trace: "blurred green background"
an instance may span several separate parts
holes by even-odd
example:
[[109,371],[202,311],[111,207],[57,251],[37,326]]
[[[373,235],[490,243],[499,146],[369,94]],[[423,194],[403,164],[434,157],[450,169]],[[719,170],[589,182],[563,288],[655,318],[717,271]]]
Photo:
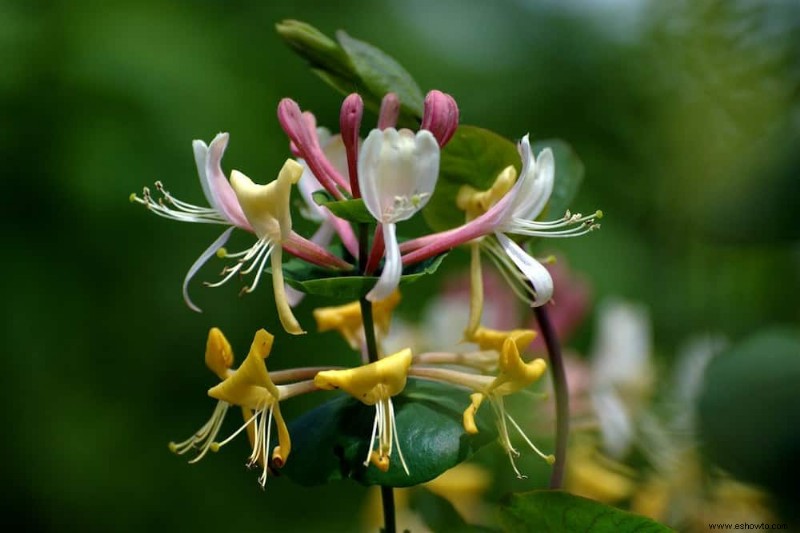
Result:
[[[560,251],[592,282],[596,298],[614,294],[645,303],[651,308],[657,352],[667,358],[687,336],[706,331],[721,332],[734,341],[775,323],[796,327],[800,318],[800,227],[794,218],[800,199],[800,4],[791,0],[763,2],[466,0],[383,2],[166,2],[152,0],[56,2],[0,0],[0,156],[3,162],[3,317],[6,370],[3,374],[2,502],[5,520],[21,520],[33,530],[131,531],[150,530],[294,531],[350,529],[359,513],[366,490],[349,482],[309,490],[272,477],[264,494],[242,464],[247,454],[244,439],[191,467],[168,452],[166,442],[187,437],[206,419],[214,405],[204,392],[216,379],[201,364],[207,328],[221,326],[241,358],[256,328],[280,330],[267,289],[239,299],[235,283],[213,291],[193,285],[194,300],[206,311],[198,316],[183,305],[179,286],[188,267],[219,232],[214,228],[166,222],[127,202],[129,194],[159,179],[179,198],[201,202],[190,142],[227,130],[232,136],[223,167],[240,169],[258,181],[269,180],[289,152],[274,112],[279,99],[288,95],[315,112],[320,124],[337,128],[340,97],[311,74],[274,33],[274,24],[287,17],[308,21],[329,34],[340,28],[387,51],[411,72],[424,90],[440,88],[458,99],[463,122],[491,128],[511,138],[562,138],[571,143],[586,165],[586,178],[574,210],[604,209],[603,229],[579,240],[545,243],[545,250]],[[291,352],[273,359],[276,366],[303,365],[332,355],[333,336],[293,338]],[[310,299],[297,314],[302,324],[311,327],[310,308],[324,301]],[[218,265],[211,265],[197,279],[213,279]],[[303,401],[287,406],[289,417],[302,409]]]

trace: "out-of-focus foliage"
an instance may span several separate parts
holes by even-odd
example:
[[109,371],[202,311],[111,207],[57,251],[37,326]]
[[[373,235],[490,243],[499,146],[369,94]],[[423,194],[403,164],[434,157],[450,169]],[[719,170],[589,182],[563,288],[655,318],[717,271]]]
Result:
[[[0,145],[4,186],[3,326],[6,363],[1,398],[4,404],[3,494],[8,520],[21,520],[32,530],[136,531],[153,529],[234,531],[348,529],[365,492],[358,484],[342,482],[309,489],[274,476],[262,494],[244,463],[248,453],[241,441],[193,466],[167,452],[166,442],[187,437],[206,419],[215,403],[205,395],[216,379],[202,367],[207,328],[219,325],[235,346],[246,346],[256,328],[280,331],[268,290],[237,299],[237,286],[206,290],[198,283],[192,295],[206,313],[198,315],[184,307],[179,290],[184,273],[215,231],[165,222],[128,203],[128,195],[160,178],[178,198],[201,199],[189,142],[227,130],[232,135],[222,167],[240,169],[261,183],[273,178],[289,151],[274,114],[279,99],[288,95],[316,113],[319,123],[337,129],[340,97],[311,74],[274,32],[274,23],[287,18],[306,19],[330,35],[339,28],[388,52],[408,69],[424,91],[436,87],[457,97],[464,123],[479,124],[510,137],[565,138],[584,162],[586,174],[575,210],[604,209],[603,229],[577,241],[540,243],[542,255],[557,249],[592,280],[596,295],[621,294],[651,306],[657,353],[666,354],[690,334],[713,329],[736,340],[775,323],[798,324],[800,279],[797,224],[800,63],[800,7],[793,0],[640,2],[466,1],[347,2],[346,9],[326,2],[158,2],[154,1],[13,2],[0,2]],[[316,364],[319,350],[349,350],[331,335],[293,339],[289,352],[279,335],[269,362],[276,367]],[[515,480],[502,453],[492,494],[532,488],[548,473],[540,464],[520,462],[531,480]],[[289,401],[283,412],[289,420],[326,395]],[[314,296],[300,306],[298,319],[310,328],[312,308],[332,301]],[[420,279],[417,292],[405,302],[429,298],[437,288]],[[213,281],[221,264],[202,270],[197,279]],[[583,331],[576,343],[585,347],[591,331]],[[412,319],[418,304],[399,309]]]

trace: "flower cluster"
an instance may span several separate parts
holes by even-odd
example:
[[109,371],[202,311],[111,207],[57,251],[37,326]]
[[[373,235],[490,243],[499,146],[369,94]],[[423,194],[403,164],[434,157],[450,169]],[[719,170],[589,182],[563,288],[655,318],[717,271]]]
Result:
[[[265,271],[270,271],[277,314],[287,334],[306,333],[291,309],[300,303],[305,286],[284,278],[284,252],[337,280],[353,276],[376,276],[359,301],[314,310],[319,332],[338,330],[351,348],[361,352],[363,364],[354,368],[322,366],[268,372],[266,362],[276,340],[264,329],[257,331],[245,359],[235,371],[232,348],[219,329],[209,331],[205,356],[207,366],[222,380],[207,393],[218,402],[209,421],[185,442],[169,444],[174,453],[198,452],[192,462],[223,446],[241,432],[247,432],[252,449],[248,465],[261,467],[260,485],[264,486],[269,470],[285,466],[291,451],[290,429],[281,413],[280,402],[297,395],[320,390],[339,389],[375,411],[371,434],[364,434],[367,451],[364,464],[386,472],[394,456],[407,474],[415,467],[404,459],[393,398],[401,394],[409,380],[428,380],[464,391],[463,432],[468,435],[479,433],[478,412],[484,401],[492,407],[499,439],[519,477],[509,426],[518,432],[529,447],[551,463],[554,457],[540,452],[505,408],[504,398],[528,387],[542,376],[548,366],[543,359],[526,360],[522,357],[536,334],[530,330],[495,330],[482,325],[483,292],[480,254],[483,250],[503,274],[515,293],[530,306],[544,306],[553,294],[553,282],[547,270],[514,239],[529,237],[574,237],[596,229],[600,212],[587,216],[568,212],[555,221],[538,221],[552,194],[555,175],[555,157],[549,148],[534,156],[527,134],[519,143],[519,174],[513,165],[486,179],[494,184],[483,192],[464,185],[453,208],[465,213],[462,226],[401,242],[397,226],[423,209],[434,196],[444,149],[458,129],[459,110],[452,96],[433,90],[426,97],[418,131],[397,127],[401,103],[392,92],[383,97],[376,128],[361,136],[364,105],[359,94],[349,95],[342,104],[339,135],[317,126],[315,117],[289,98],[280,101],[277,117],[288,137],[290,155],[269,183],[258,184],[237,169],[225,174],[221,162],[230,136],[219,133],[210,143],[192,142],[200,183],[209,206],[198,206],[173,197],[161,182],[156,182],[157,197],[147,188],[130,198],[160,216],[180,221],[223,225],[225,230],[190,267],[183,284],[183,296],[190,309],[201,311],[189,298],[189,284],[201,267],[215,256],[228,261],[219,280],[205,284],[215,288],[237,277],[252,276],[242,293],[255,291]],[[477,352],[415,352],[413,345],[388,354],[381,344],[389,329],[392,312],[399,303],[403,270],[463,245],[472,252],[470,316],[463,339],[479,346]],[[304,204],[301,215],[320,225],[309,239],[292,230],[291,194],[296,185]],[[226,439],[217,440],[230,405],[240,406],[245,422]],[[251,247],[231,253],[224,247],[235,228],[254,235]],[[338,204],[356,205],[371,218],[371,224],[334,209]],[[329,200],[321,203],[318,191]],[[278,438],[273,442],[273,424]]]

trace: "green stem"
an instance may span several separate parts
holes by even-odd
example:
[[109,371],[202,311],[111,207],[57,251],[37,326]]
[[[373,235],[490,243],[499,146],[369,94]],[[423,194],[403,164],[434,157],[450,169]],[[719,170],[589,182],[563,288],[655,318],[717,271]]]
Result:
[[[368,361],[372,363],[378,361],[378,352],[374,324],[372,303],[363,296],[359,300],[367,348]],[[382,505],[384,518],[384,525],[383,532],[388,533],[396,533],[396,523],[393,487],[381,486]],[[363,274],[368,261],[368,250],[369,228],[368,224],[359,224],[359,271]]]
[[556,412],[556,447],[555,454],[556,460],[554,464],[549,486],[552,490],[562,488],[566,462],[566,453],[569,430],[569,396],[564,363],[557,336],[544,306],[534,307],[534,313],[548,351],[555,394]]

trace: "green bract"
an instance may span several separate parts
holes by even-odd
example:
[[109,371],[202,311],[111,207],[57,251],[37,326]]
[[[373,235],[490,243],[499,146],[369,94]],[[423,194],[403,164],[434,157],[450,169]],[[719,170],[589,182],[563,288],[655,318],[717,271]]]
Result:
[[[375,286],[377,278],[372,276],[342,276],[337,273],[316,267],[299,259],[293,259],[283,265],[285,280],[290,286],[307,294],[331,297],[344,300],[360,299]],[[401,286],[412,282],[427,274],[435,273],[446,254],[443,254],[405,268],[400,280]]]
[[398,458],[393,455],[389,470],[385,473],[376,468],[363,466],[367,451],[375,412],[374,408],[361,403],[349,396],[342,396],[329,401],[289,423],[289,430],[292,437],[292,456],[281,471],[294,481],[304,485],[322,484],[333,480],[351,478],[365,485],[377,484],[395,487],[412,486],[429,481],[465,460],[481,447],[493,441],[497,436],[490,409],[478,413],[477,420],[480,431],[477,435],[466,435],[462,425],[462,414],[469,402],[468,392],[445,385],[409,378],[405,390],[393,399],[400,445],[411,474],[406,476]]

